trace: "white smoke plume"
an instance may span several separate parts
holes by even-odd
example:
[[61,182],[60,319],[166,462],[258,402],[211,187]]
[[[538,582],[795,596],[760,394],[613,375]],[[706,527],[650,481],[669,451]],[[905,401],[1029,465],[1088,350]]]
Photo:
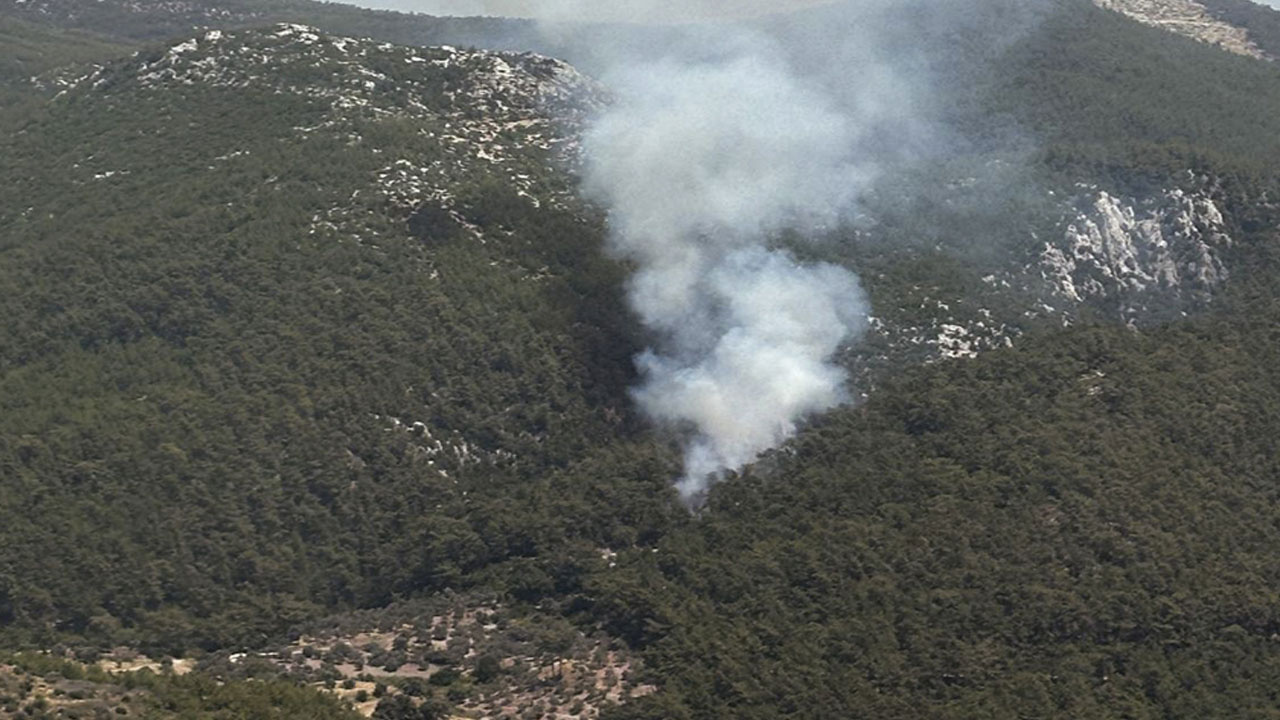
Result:
[[[787,35],[762,31],[758,25],[717,23],[674,29],[647,47],[615,49],[602,74],[617,100],[598,117],[584,139],[584,185],[589,195],[609,210],[612,250],[637,266],[628,288],[630,305],[654,337],[653,347],[636,359],[642,379],[633,396],[650,419],[685,432],[685,472],[678,486],[683,497],[695,503],[715,480],[792,437],[802,419],[847,401],[845,372],[831,358],[864,331],[869,307],[857,278],[846,269],[828,264],[804,264],[770,241],[785,229],[812,232],[835,225],[873,179],[879,146],[912,125],[907,94],[866,46],[849,46],[868,37],[855,25],[822,29],[820,39],[800,26]],[[631,13],[642,13],[645,3],[631,3]],[[814,41],[829,44],[815,53]]]

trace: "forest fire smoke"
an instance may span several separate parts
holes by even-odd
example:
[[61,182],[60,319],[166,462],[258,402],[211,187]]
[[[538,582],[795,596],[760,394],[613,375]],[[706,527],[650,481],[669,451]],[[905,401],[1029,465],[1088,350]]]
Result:
[[[834,67],[866,50],[847,46],[859,35],[844,28],[819,39],[795,32],[787,39],[746,24],[722,23],[668,30],[656,46],[619,51],[601,75],[618,99],[598,116],[584,139],[584,184],[588,195],[609,210],[612,250],[638,267],[628,286],[629,304],[653,336],[652,347],[636,358],[642,381],[632,392],[641,410],[655,422],[677,429],[685,439],[685,471],[677,486],[685,499],[695,504],[718,477],[740,468],[793,435],[803,418],[846,402],[845,371],[831,360],[841,346],[864,332],[869,305],[856,276],[832,264],[806,264],[770,243],[782,230],[809,232],[835,225],[876,173],[867,147],[884,140],[885,130],[904,107],[901,85],[891,82],[883,66],[863,61],[859,80],[833,76]],[[811,49],[826,45],[825,57],[814,58]],[[799,58],[793,43],[810,55]]]

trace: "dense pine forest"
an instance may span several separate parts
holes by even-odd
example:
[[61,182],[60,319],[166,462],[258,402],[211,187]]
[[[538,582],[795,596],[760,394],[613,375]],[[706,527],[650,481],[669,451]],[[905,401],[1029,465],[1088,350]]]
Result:
[[[859,269],[878,315],[903,327],[924,324],[921,297],[982,310],[1008,328],[1011,340],[967,358],[940,358],[878,336],[844,354],[858,401],[812,420],[794,440],[718,486],[694,513],[675,496],[679,445],[633,409],[634,356],[647,341],[622,302],[628,266],[604,252],[605,216],[575,194],[574,165],[558,141],[537,145],[518,123],[488,134],[484,54],[447,56],[429,44],[561,51],[526,23],[401,17],[322,4],[240,2],[192,14],[55,0],[37,6],[0,1],[0,714],[17,717],[289,718],[501,716],[484,703],[514,687],[567,684],[563,660],[621,668],[610,702],[564,698],[566,716],[614,718],[1271,718],[1280,716],[1280,497],[1280,289],[1276,168],[1280,166],[1280,67],[1150,28],[1081,0],[1054,0],[1033,13],[1002,0],[976,1],[973,22],[944,28],[926,22],[928,0],[902,5],[902,43],[929,49],[950,150],[894,170],[865,205],[877,222],[795,242],[797,253]],[[1207,192],[1224,212],[1229,280],[1207,301],[1127,321],[1103,301],[1058,316],[1023,312],[1038,287],[999,288],[982,278],[1020,269],[1063,223],[1053,202],[1087,187],[1138,197],[1171,187]],[[1204,3],[1271,48],[1279,14],[1242,1]],[[514,54],[503,61],[541,83],[560,76]],[[141,673],[110,665],[123,649],[158,662]],[[478,136],[509,153],[497,164],[469,155]],[[528,699],[505,716],[551,716]]]

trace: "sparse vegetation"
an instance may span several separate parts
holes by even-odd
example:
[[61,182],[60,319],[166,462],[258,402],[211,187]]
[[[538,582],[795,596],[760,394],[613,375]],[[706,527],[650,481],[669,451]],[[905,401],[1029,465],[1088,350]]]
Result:
[[212,720],[228,717],[263,719],[281,717],[316,718],[320,720],[355,720],[358,716],[331,697],[283,680],[222,682],[200,675],[179,675],[145,671],[111,674],[98,667],[38,653],[22,653],[0,657],[0,709],[6,717],[55,718],[78,718],[137,717],[149,720]]

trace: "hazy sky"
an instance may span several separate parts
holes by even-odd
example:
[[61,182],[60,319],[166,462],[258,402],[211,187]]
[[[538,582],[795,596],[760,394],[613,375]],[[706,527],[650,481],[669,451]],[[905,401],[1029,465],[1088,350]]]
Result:
[[[563,20],[564,0],[346,0],[353,4],[372,8],[419,12],[428,14],[464,16],[477,15],[494,15],[518,17],[536,17],[549,15]],[[737,17],[784,11],[825,3],[833,0],[665,0],[664,5],[668,6],[664,20],[673,22],[722,17]],[[637,20],[628,10],[626,0],[578,0],[572,4],[578,9],[572,19],[593,20]],[[1280,9],[1280,0],[1254,0],[1261,4]]]
[[[496,15],[518,17],[550,17],[563,20],[639,20],[626,0],[479,0],[347,0],[353,4],[372,8],[419,12],[428,14],[461,16],[478,15]],[[655,4],[663,9],[658,15],[663,21],[674,22],[700,19],[738,17],[785,11],[827,3],[834,0],[663,0],[646,3],[651,12]]]

